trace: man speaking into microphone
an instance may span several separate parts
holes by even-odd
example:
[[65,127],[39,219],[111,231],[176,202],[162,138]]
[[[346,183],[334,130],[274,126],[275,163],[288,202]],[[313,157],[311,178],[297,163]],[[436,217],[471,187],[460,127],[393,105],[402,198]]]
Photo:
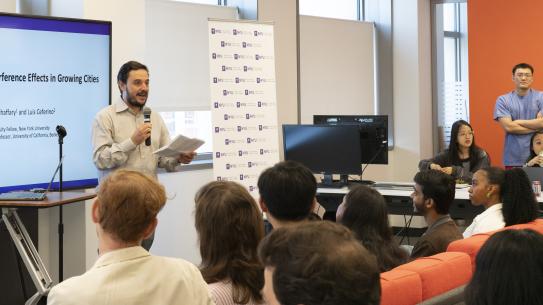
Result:
[[[170,143],[169,133],[160,115],[149,108],[145,107],[149,92],[149,75],[147,66],[135,61],[129,61],[120,68],[117,78],[117,82],[121,98],[111,105],[103,109],[96,115],[92,127],[93,161],[98,169],[100,181],[111,172],[120,168],[138,171],[156,178],[158,166],[170,172],[174,171],[180,163],[189,164],[195,156],[195,152],[183,153],[176,157],[159,157],[152,152]],[[144,243],[144,247],[148,249],[146,245],[147,239]]]

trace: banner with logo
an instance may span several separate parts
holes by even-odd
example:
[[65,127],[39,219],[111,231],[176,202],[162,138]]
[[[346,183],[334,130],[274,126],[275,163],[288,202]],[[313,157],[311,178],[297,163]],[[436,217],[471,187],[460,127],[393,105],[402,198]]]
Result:
[[217,20],[209,20],[209,31],[210,84],[213,134],[213,152],[214,176],[216,180],[236,181],[246,186],[252,195],[258,197],[257,182],[259,174],[265,169],[272,166],[279,161],[279,147],[277,114],[273,25],[260,23]]

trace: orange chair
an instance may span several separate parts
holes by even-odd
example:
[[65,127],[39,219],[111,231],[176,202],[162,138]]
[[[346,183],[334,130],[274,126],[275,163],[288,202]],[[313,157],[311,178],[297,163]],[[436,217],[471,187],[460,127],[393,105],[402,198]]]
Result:
[[426,300],[454,289],[467,283],[470,279],[472,275],[472,269],[470,257],[467,254],[459,252],[444,252],[433,256],[420,258],[409,263],[399,266],[395,269],[410,271],[418,273],[421,279],[422,287],[422,300]]
[[422,302],[422,283],[419,275],[415,272],[404,270],[393,269],[389,271],[381,273],[381,305],[412,305]]

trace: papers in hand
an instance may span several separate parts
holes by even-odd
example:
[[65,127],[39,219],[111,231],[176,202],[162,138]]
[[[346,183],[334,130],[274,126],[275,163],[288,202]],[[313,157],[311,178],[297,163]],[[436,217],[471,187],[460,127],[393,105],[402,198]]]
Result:
[[189,153],[194,151],[198,148],[204,144],[204,141],[196,138],[189,138],[182,135],[178,135],[167,145],[153,152],[162,157],[178,157],[180,153]]

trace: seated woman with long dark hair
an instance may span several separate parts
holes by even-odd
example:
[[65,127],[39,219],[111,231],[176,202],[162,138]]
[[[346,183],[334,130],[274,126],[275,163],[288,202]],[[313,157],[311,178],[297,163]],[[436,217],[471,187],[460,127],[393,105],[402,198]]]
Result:
[[458,120],[452,124],[449,146],[450,147],[433,158],[419,161],[419,170],[423,170],[432,169],[439,170],[447,174],[452,175],[455,179],[463,181],[463,183],[470,183],[474,172],[481,168],[490,166],[490,160],[489,155],[475,144],[475,140],[473,130],[470,124],[463,120]]
[[336,221],[344,225],[353,231],[358,240],[377,258],[379,268],[381,272],[387,271],[401,264],[406,262],[408,257],[407,252],[400,248],[393,238],[392,231],[389,224],[387,208],[386,202],[382,195],[374,189],[362,185],[358,185],[351,189],[338,208],[336,215]]
[[531,167],[543,167],[543,129],[533,133],[530,142],[530,155],[526,161],[526,166]]
[[463,233],[464,239],[474,234],[487,232],[499,229],[507,226],[529,222],[535,220],[538,216],[538,204],[532,190],[530,181],[525,172],[521,168],[516,168],[505,170],[495,167],[481,169],[476,172],[473,177],[472,185],[469,190],[470,195],[470,199],[473,205],[481,205],[485,207],[485,211],[474,218],[472,223]]
[[254,199],[244,187],[234,182],[216,181],[203,186],[197,193],[195,197],[196,206],[195,217],[195,225],[199,239],[202,260],[200,269],[204,279],[208,284],[210,292],[215,304],[220,305],[246,304],[251,305],[264,303],[260,292],[264,283],[263,267],[258,259],[257,250],[258,245],[264,234],[263,220],[259,209]]
[[476,257],[475,271],[471,280],[465,289],[465,305],[509,305],[513,304],[532,305],[543,305],[543,295],[541,291],[541,283],[543,279],[543,236],[532,230],[505,230],[494,234],[482,246]]

